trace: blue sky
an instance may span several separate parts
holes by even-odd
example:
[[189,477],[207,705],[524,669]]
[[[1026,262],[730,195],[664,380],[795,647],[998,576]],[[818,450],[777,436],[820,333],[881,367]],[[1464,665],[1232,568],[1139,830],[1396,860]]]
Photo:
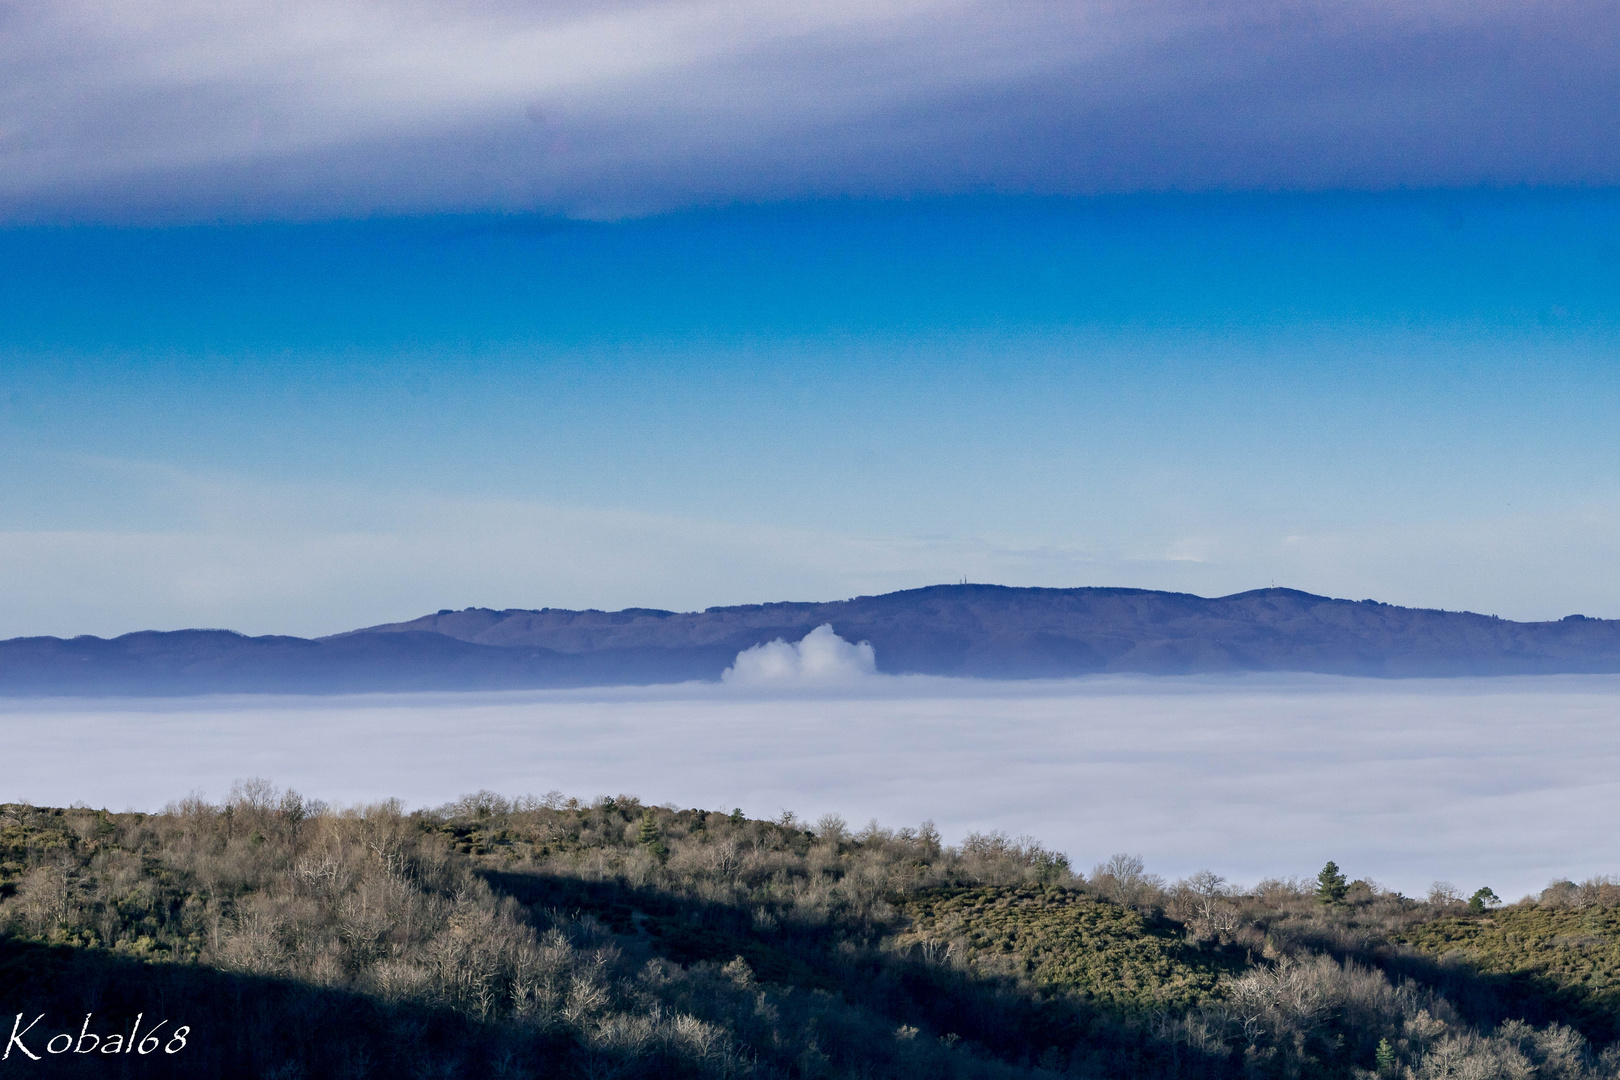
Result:
[[177,3],[136,16],[73,2],[11,15],[0,79],[0,563],[0,635],[225,625],[253,632],[324,633],[450,606],[668,606],[831,598],[957,579],[1048,585],[1120,584],[1217,594],[1268,585],[1529,618],[1620,614],[1616,343],[1620,338],[1620,161],[1613,11],[1589,4],[994,5],[936,0],[796,7],[764,2],[535,5]]
[[845,200],[699,211],[606,223],[505,215],[172,227],[15,227],[0,234],[5,293],[4,530],[13,561],[6,631],[69,633],[206,622],[257,631],[319,632],[451,606],[672,605],[831,597],[966,577],[1020,584],[1125,584],[1219,593],[1270,584],[1525,617],[1620,614],[1614,572],[1620,199],[1605,191]]

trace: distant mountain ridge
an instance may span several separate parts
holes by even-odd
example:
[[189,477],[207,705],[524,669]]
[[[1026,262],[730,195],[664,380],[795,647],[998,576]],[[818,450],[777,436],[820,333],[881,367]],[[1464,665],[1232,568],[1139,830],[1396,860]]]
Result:
[[1620,621],[1571,616],[1555,622],[1518,623],[1489,616],[1328,598],[1280,587],[1217,597],[1124,588],[1018,588],[989,585],[941,585],[842,601],[743,605],[682,613],[637,607],[620,611],[468,608],[313,639],[279,636],[251,637],[220,630],[146,631],[110,639],[35,637],[0,641],[0,694],[159,694],[451,690],[641,684],[716,679],[742,649],[779,638],[795,640],[824,622],[849,641],[871,641],[880,672],[997,678],[1061,677],[1100,673],[1306,672],[1391,677],[1620,672]]

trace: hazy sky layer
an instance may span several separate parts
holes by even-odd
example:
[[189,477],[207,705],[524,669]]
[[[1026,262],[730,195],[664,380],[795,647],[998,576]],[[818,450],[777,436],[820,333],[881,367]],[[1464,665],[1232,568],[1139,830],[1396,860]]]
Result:
[[257,632],[325,633],[459,606],[696,606],[786,599],[830,599],[959,579],[1048,586],[1115,584],[1222,594],[1275,583],[1340,596],[1531,617],[1620,616],[1620,363],[1620,196],[1606,190],[823,201],[592,223],[529,215],[170,227],[13,227],[0,237],[0,634],[99,633],[210,624]]
[[1612,825],[1620,806],[1620,750],[1613,739],[1620,687],[1615,677],[1414,681],[1317,678],[1127,679],[1018,684],[870,676],[832,691],[771,691],[733,686],[531,694],[127,702],[0,702],[0,799],[154,809],[196,790],[221,799],[234,781],[258,774],[310,796],[347,803],[399,796],[410,806],[436,805],[482,787],[508,793],[635,794],[646,800],[774,817],[785,807],[807,820],[835,811],[860,826],[871,816],[892,827],[933,818],[951,843],[975,829],[1034,835],[1086,869],[1117,851],[1142,853],[1152,870],[1175,878],[1206,867],[1250,885],[1263,876],[1311,876],[1331,857],[1347,872],[1419,896],[1441,878],[1469,893],[1484,884],[1511,900],[1556,880],[1620,871],[1620,842]]

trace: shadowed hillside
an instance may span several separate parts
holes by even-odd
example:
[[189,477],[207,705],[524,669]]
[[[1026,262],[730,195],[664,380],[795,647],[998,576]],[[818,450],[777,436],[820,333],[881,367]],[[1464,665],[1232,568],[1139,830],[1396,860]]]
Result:
[[948,847],[932,828],[851,830],[841,819],[760,821],[732,812],[645,806],[634,798],[510,800],[482,792],[440,809],[406,814],[394,803],[338,811],[254,780],[218,806],[193,798],[155,815],[0,805],[0,1013],[40,1019],[21,1044],[41,1059],[61,1034],[124,1038],[137,1022],[161,1035],[110,1068],[100,1055],[55,1057],[50,1075],[220,1077],[936,1078],[1341,1078],[1542,1077],[1615,1080],[1620,890],[1607,879],[1558,884],[1515,905],[1465,904],[1446,891],[1415,901],[1325,868],[1317,881],[1269,881],[1241,890],[1206,871],[1170,885],[1124,854],[1083,875],[1036,841],[979,833]]
[[1216,598],[1132,589],[1043,589],[958,584],[827,603],[784,603],[717,608],[700,612],[465,609],[311,640],[286,637],[248,637],[224,631],[143,632],[116,638],[23,638],[0,642],[0,693],[174,694],[220,692],[338,692],[433,689],[448,690],[659,683],[717,679],[740,651],[779,638],[792,641],[825,623],[848,641],[870,641],[881,673],[1001,678],[1063,677],[1099,673],[1309,672],[1384,677],[1620,672],[1620,622],[1573,616],[1555,622],[1518,623],[1489,616],[1323,598],[1288,589],[1269,589]]

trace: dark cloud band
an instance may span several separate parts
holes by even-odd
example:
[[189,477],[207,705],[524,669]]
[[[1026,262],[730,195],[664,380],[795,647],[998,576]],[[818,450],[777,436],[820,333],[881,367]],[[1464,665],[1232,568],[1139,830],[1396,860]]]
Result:
[[13,219],[248,216],[300,217],[399,210],[505,208],[604,217],[733,200],[994,190],[1053,194],[1168,189],[1298,189],[1497,185],[1607,185],[1619,182],[1620,12],[1594,0],[1537,0],[1521,5],[1128,0],[1120,3],[988,3],[927,0],[799,5],[766,2],[453,5],[173,3],[144,10],[66,0],[7,11],[0,55],[0,212]]

